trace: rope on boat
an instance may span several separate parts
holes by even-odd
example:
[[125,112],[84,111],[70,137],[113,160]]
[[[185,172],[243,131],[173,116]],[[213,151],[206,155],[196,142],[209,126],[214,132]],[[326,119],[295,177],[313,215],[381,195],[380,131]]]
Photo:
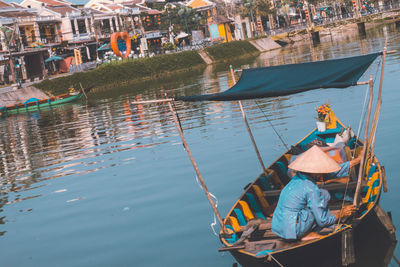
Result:
[[[366,113],[365,112],[366,105],[368,93],[368,88],[367,86],[366,90],[363,107],[361,114],[360,120],[358,128],[356,137],[358,142],[359,138],[361,129],[362,128]],[[375,86],[377,74],[380,68],[380,65],[382,61],[382,58],[379,59],[376,69],[376,72],[374,76],[373,82],[374,86]],[[352,155],[352,159],[354,159],[355,154],[358,143],[357,141],[355,144],[355,147]]]
[[[217,219],[215,213],[213,213],[213,221],[210,225],[213,232],[215,236],[219,236],[216,231],[215,228],[215,227],[217,224]],[[208,191],[208,195],[214,199],[215,201],[215,207],[218,208],[218,200],[216,196],[209,192]],[[201,190],[203,190],[203,187],[201,185],[197,175],[195,175],[196,181]]]
[[268,118],[264,111],[262,110],[257,101],[253,101],[255,102],[257,106],[263,114],[267,121],[270,125],[282,143],[287,150],[289,150],[289,147],[288,146],[284,141],[282,137],[278,132],[275,127],[274,127],[272,123]]
[[399,267],[400,265],[400,261],[395,257],[397,256],[393,255],[393,258],[398,265]]
[[[349,178],[346,184],[346,185],[343,197],[341,208],[341,210],[344,208],[345,201],[347,193],[349,183],[350,179],[351,178]],[[342,217],[341,215],[343,214],[340,212],[339,215],[338,223],[337,224],[337,229],[336,229],[337,231],[340,227],[340,225]]]
[[[362,173],[364,167],[363,163],[365,159],[365,149],[369,146],[370,142],[368,142],[367,137],[369,121],[373,98],[373,81],[372,76],[370,76],[368,89],[369,91],[368,111],[366,119],[366,124],[364,132],[364,139],[366,139],[361,157],[361,161],[360,166],[359,168]],[[349,172],[349,178],[347,182],[346,183],[346,187],[344,193],[340,211],[339,212],[338,224],[337,224],[339,229],[340,228],[340,224],[342,217],[342,213],[341,211],[343,210],[347,193],[348,187],[350,180],[351,172]],[[358,176],[358,181],[356,191],[354,197],[353,203],[357,203],[359,201],[357,201],[359,194],[360,187],[362,176],[360,172]],[[355,144],[354,153],[352,156],[352,160],[353,159],[356,151],[356,146]],[[358,204],[353,204],[358,207]],[[358,135],[357,138],[358,140]],[[358,143],[357,141],[356,144]]]
[[[214,213],[213,215],[214,219],[213,221],[210,225],[213,231],[214,235],[218,237],[219,236],[215,230],[215,226],[217,225],[216,215]],[[217,209],[218,206],[218,199],[213,194],[209,192],[208,194],[215,200],[215,205]]]
[[[358,141],[362,125],[363,125],[363,121],[365,117],[365,111],[368,95],[369,86],[367,86],[366,89],[364,100],[364,102],[362,110],[359,124],[356,137],[357,137],[357,141]],[[356,141],[354,150],[352,154],[352,158],[350,159],[354,159],[355,154],[358,143]],[[346,188],[347,190],[347,187]]]
[[269,254],[269,258],[270,256],[272,260],[273,259],[280,267],[284,267],[285,266],[281,264],[273,255]]
[[[215,213],[213,213],[213,221],[210,225],[213,232],[215,236],[219,236],[216,231],[215,228],[216,224],[217,226],[217,221]],[[216,196],[209,192],[208,191],[209,196],[213,198],[215,201],[215,205],[217,209],[218,206],[218,200]],[[202,186],[201,185],[197,175],[195,175],[196,181],[201,190],[203,190]]]
[[172,105],[170,101],[168,104],[169,108],[172,114],[174,122],[176,126],[182,141],[184,149],[187,153],[194,169],[196,174],[197,180],[197,181],[201,183],[201,188],[206,194],[206,196],[214,212],[214,216],[217,218],[214,217],[214,221],[218,220],[221,226],[221,229],[224,235],[226,234],[226,230],[224,224],[224,223],[215,203],[214,204],[213,197],[216,201],[217,200],[215,196],[210,193],[209,192],[196,163],[191,152],[184,136],[182,127],[180,121],[179,116],[175,108],[174,103],[172,100]]

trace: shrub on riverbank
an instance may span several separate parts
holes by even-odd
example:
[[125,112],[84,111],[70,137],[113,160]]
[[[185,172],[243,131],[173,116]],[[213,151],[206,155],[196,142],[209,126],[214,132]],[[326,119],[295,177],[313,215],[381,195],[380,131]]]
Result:
[[208,47],[204,50],[216,61],[232,60],[234,58],[243,57],[241,56],[258,53],[260,52],[251,44],[247,41],[232,41],[234,42],[223,43],[216,45]]
[[49,92],[55,95],[66,93],[68,89],[71,85],[76,88],[80,88],[80,83],[85,87],[92,85],[96,87],[101,87],[112,84],[117,85],[132,80],[150,78],[167,75],[176,71],[188,71],[194,67],[205,65],[204,61],[196,51],[187,51],[179,53],[164,55],[160,55],[150,58],[130,59],[121,61],[117,61],[99,66],[97,69],[91,71],[76,73],[72,75],[43,81],[34,86],[44,91]]

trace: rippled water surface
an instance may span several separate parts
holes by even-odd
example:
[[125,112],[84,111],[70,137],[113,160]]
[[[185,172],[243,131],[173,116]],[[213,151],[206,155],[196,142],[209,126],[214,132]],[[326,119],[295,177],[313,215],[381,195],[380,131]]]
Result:
[[[228,89],[233,83],[227,65],[206,68],[197,73],[175,76],[160,82],[150,82],[105,91],[94,90],[88,100],[35,113],[13,116],[0,121],[0,266],[231,266],[234,260],[228,253],[218,253],[219,241],[210,226],[214,219],[209,203],[199,185],[166,105],[132,106],[131,101],[159,98],[166,92],[169,96],[219,92]],[[218,199],[218,207],[223,217],[241,193],[244,186],[259,174],[261,171],[236,102],[206,102],[202,103],[176,103],[185,135],[209,189]],[[329,101],[338,116],[344,123],[357,129],[365,92],[365,85],[346,89],[331,89],[317,90],[279,98],[243,102],[264,161],[270,163],[286,150],[266,120],[270,120],[287,144],[295,144],[315,126],[315,107]],[[230,63],[236,68],[274,65],[342,57],[383,50],[385,36],[389,38],[389,50],[400,49],[400,36],[393,24],[369,30],[366,39],[338,34],[322,38],[322,44],[315,47],[308,44],[300,44],[260,55],[257,59]],[[396,167],[399,149],[400,55],[396,53],[388,55],[384,81],[383,104],[375,151],[386,168],[389,190],[380,200],[384,210],[391,210],[396,227],[400,229],[399,190],[400,190],[399,171]],[[370,74],[378,81],[377,59],[361,80],[367,80]],[[396,249],[395,254],[400,256],[400,250]]]

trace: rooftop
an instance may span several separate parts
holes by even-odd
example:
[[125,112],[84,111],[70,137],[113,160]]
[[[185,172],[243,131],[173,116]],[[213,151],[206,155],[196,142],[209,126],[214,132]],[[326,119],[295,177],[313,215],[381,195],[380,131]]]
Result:
[[64,5],[66,6],[47,6],[48,9],[57,13],[62,14],[60,15],[64,16],[67,14],[65,13],[70,13],[75,12],[80,10],[74,8],[70,6]]
[[44,4],[46,4],[44,5],[48,7],[51,6],[64,6],[72,4],[70,3],[65,1],[53,0],[34,0],[40,2]]

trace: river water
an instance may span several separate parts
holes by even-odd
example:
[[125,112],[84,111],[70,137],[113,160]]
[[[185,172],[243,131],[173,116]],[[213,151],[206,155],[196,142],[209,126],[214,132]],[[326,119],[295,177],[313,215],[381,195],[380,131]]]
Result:
[[[226,91],[233,83],[226,64],[209,68],[191,74],[179,75],[157,82],[149,82],[105,91],[93,90],[89,100],[28,114],[15,115],[0,121],[0,247],[0,266],[231,266],[234,261],[230,254],[216,252],[220,244],[211,227],[214,217],[204,193],[200,187],[166,105],[131,106],[130,101],[160,98],[164,92],[171,96]],[[261,171],[238,106],[235,102],[207,102],[203,103],[176,103],[186,138],[210,192],[217,197],[219,210],[224,217],[247,183],[253,180]],[[285,147],[266,121],[270,120],[286,144],[294,144],[315,127],[316,106],[330,101],[338,119],[357,130],[366,89],[365,85],[346,89],[331,89],[317,90],[279,98],[243,102],[256,140],[264,161],[269,164],[285,151]],[[254,59],[230,62],[236,68],[241,68],[303,62],[356,55],[383,50],[385,36],[389,39],[389,50],[400,49],[400,35],[394,25],[378,26],[367,31],[367,38],[360,38],[356,35],[335,34],[322,38],[321,45],[300,44],[263,54]],[[376,153],[386,168],[389,190],[381,199],[382,208],[391,211],[396,228],[400,228],[400,212],[398,208],[400,184],[397,162],[399,122],[400,80],[400,55],[396,53],[388,55],[384,81],[383,104],[376,143]],[[361,80],[367,80],[370,74],[379,81],[377,70],[380,60],[376,60]],[[395,254],[400,258],[400,251],[397,247]]]

